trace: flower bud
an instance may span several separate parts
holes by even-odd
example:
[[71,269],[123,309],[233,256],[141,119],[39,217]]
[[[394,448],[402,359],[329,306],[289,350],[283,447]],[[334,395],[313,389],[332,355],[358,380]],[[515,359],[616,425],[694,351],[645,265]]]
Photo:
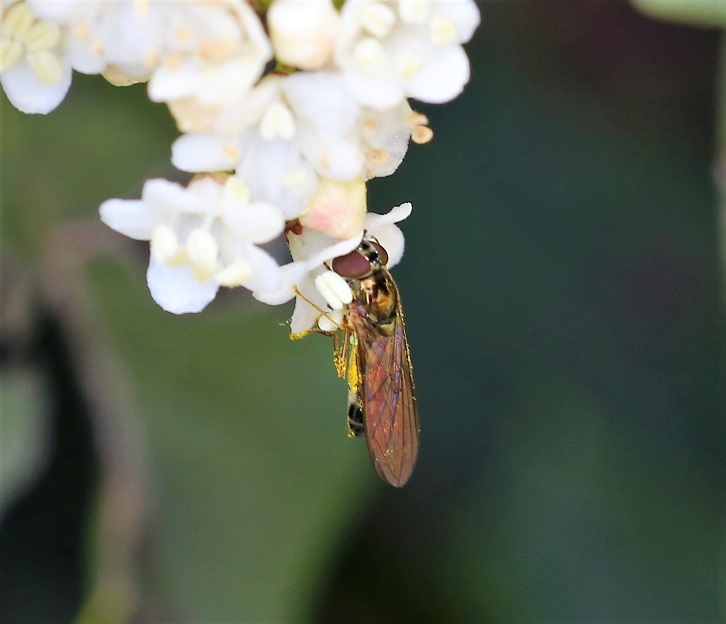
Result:
[[271,38],[277,60],[283,64],[306,70],[316,70],[325,66],[331,57],[337,36],[339,24],[339,16],[330,0],[275,0],[268,12],[267,19]]
[[334,238],[341,239],[351,238],[362,233],[366,210],[366,190],[364,181],[359,178],[349,182],[340,182],[320,177],[318,188],[300,217],[300,221],[302,225],[324,233]]

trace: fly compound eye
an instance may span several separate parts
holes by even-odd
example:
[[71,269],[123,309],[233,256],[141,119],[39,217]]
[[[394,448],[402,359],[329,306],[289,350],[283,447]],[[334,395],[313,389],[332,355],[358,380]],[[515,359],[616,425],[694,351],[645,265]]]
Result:
[[377,254],[377,258],[380,264],[384,266],[388,264],[388,253],[377,241],[373,240],[370,243],[370,244]]
[[372,271],[370,261],[358,251],[354,250],[344,255],[333,259],[332,264],[333,271],[342,277],[348,279],[360,279],[369,275]]

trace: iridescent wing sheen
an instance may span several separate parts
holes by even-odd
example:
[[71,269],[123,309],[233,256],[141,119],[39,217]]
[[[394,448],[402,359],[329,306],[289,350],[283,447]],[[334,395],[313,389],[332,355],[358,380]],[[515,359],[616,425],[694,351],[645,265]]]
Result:
[[384,335],[380,328],[367,319],[363,306],[355,302],[349,307],[349,315],[358,343],[358,366],[362,374],[357,393],[363,411],[364,431],[369,451],[377,472],[383,480],[396,487],[402,487],[411,476],[417,457],[419,441],[419,422],[409,349],[401,306],[397,305],[392,334]]

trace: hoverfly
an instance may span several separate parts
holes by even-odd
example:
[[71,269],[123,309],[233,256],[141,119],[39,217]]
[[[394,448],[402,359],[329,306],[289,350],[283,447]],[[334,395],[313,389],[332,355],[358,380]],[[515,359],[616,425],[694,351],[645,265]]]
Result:
[[365,236],[356,250],[334,259],[331,264],[332,270],[347,281],[353,293],[353,300],[344,310],[343,331],[346,339],[336,356],[336,364],[339,374],[347,379],[348,387],[348,425],[352,435],[364,435],[376,470],[381,478],[394,487],[401,487],[409,480],[416,461],[419,442],[419,422],[410,353],[398,289],[387,267],[388,254],[375,238]]

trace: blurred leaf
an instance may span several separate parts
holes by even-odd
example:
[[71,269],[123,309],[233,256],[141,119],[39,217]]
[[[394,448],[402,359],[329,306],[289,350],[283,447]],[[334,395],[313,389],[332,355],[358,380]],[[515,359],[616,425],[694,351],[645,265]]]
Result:
[[330,341],[318,336],[294,343],[288,339],[287,311],[257,307],[251,313],[245,298],[237,296],[219,313],[225,302],[217,302],[203,316],[175,317],[158,310],[145,290],[141,265],[130,275],[113,262],[92,263],[91,277],[103,323],[128,368],[141,419],[148,439],[153,484],[152,550],[143,599],[146,616],[152,620],[180,618],[186,621],[302,621],[311,607],[332,553],[375,481],[363,442],[346,438],[345,386],[334,374]]
[[726,2],[722,0],[631,0],[632,4],[646,14],[652,17],[698,26],[726,28]]
[[38,371],[27,368],[4,368],[0,374],[0,520],[11,503],[35,480],[47,463],[50,447],[48,414],[46,391],[42,376]]

